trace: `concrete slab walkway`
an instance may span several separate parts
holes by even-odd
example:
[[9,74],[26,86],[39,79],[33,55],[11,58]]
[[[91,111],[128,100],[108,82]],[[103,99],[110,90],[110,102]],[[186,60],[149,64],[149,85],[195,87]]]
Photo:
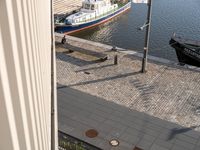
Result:
[[[85,93],[62,85],[58,85],[58,112],[59,130],[63,131],[68,134],[94,145],[105,150],[132,150],[136,146],[141,148],[144,150],[199,150],[200,146],[200,132],[194,131],[195,126],[190,128],[188,128],[153,117],[141,112],[136,111],[109,101]],[[96,129],[100,134],[95,138],[89,138],[85,136],[85,132],[89,129]],[[117,139],[121,143],[116,147],[112,147],[108,142],[113,139]]]

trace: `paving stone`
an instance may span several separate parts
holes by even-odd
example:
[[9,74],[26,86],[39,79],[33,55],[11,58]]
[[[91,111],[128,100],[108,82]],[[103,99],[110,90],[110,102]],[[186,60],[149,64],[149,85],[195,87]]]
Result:
[[88,115],[88,117],[99,122],[104,122],[107,118],[100,116],[96,114],[92,113],[93,114]]
[[151,150],[169,150],[167,148],[154,144],[153,144],[150,149]]
[[83,1],[79,0],[54,0],[53,2],[54,14],[65,14],[70,12],[74,10],[76,10],[80,8],[82,3],[81,2]]
[[98,128],[99,130],[108,134],[108,133],[115,127],[108,124],[103,124],[105,123],[101,124]]
[[105,141],[104,139],[104,141],[97,143],[97,145],[95,146],[100,147],[105,150],[109,150],[113,147],[109,144],[109,141]]
[[195,146],[195,145],[181,140],[176,139],[175,143],[173,144],[180,146],[181,146],[187,149],[188,150],[193,150]]
[[160,139],[168,141],[174,141],[176,136],[177,135],[173,135],[172,137],[172,133],[171,130],[163,130],[165,131],[161,131],[161,134],[157,137]]
[[140,138],[136,136],[134,136],[126,132],[125,132],[120,136],[119,140],[120,139],[127,142],[128,143],[135,145],[140,141]]
[[[137,145],[142,146],[147,150],[191,150],[198,150],[200,136],[199,129],[200,116],[196,113],[197,108],[200,104],[200,91],[199,93],[200,84],[199,71],[177,66],[170,62],[166,63],[149,60],[148,71],[145,75],[140,73],[140,59],[136,56],[119,53],[120,59],[119,65],[112,65],[112,59],[114,55],[112,52],[107,52],[109,47],[102,44],[95,43],[81,39],[67,36],[69,44],[76,46],[83,47],[90,50],[107,53],[110,59],[101,63],[94,63],[88,60],[87,56],[81,57],[79,53],[67,54],[57,52],[57,80],[59,84],[58,93],[58,110],[59,128],[77,137],[88,141],[97,146],[98,145],[106,150],[113,149],[109,144],[108,140],[113,137],[117,138],[127,144],[121,145],[122,150],[128,149],[129,145]],[[96,128],[99,132],[98,140],[92,139],[87,139],[84,134],[85,128]],[[90,72],[90,75],[84,74],[84,70]]]
[[197,139],[197,146],[200,146],[200,139]]
[[103,124],[107,124],[106,125],[114,127],[118,129],[122,129],[126,128],[126,126],[116,121],[109,119],[110,120],[106,120]]
[[180,134],[175,137],[178,139],[184,141],[188,143],[195,144],[197,143],[198,139],[188,136],[184,134]]
[[[114,102],[102,109],[102,111],[110,111],[110,109],[116,111],[131,113],[130,109],[142,112],[146,112],[150,115],[176,123],[176,124],[165,123],[161,120],[154,118],[149,121],[156,125],[164,125],[161,127],[171,129],[179,127],[178,124],[188,127],[198,125],[197,122],[200,122],[200,118],[195,111],[196,110],[195,106],[199,106],[200,102],[199,101],[200,94],[197,89],[200,87],[200,80],[199,78],[200,72],[186,69],[177,66],[154,62],[149,64],[149,69],[146,75],[142,75],[135,70],[140,70],[139,60],[135,57],[130,55],[122,57],[119,66],[114,66],[110,65],[112,60],[109,60],[102,63],[92,63],[85,65],[81,58],[77,59],[65,54],[59,54],[57,58],[57,71],[58,83],[69,86],[75,84],[73,88],[80,90],[105,99],[110,102]],[[106,51],[106,49],[97,46],[92,42],[67,36],[69,43],[75,46],[82,46],[84,41],[84,47],[87,49],[92,49],[98,51]],[[90,69],[93,68],[89,76],[82,73],[75,73],[76,70]],[[136,112],[131,114],[139,118],[144,119],[145,114],[141,112],[139,116]],[[81,100],[84,104],[87,101],[80,97],[79,97],[79,103]],[[116,103],[130,108],[126,109],[113,103]],[[81,67],[72,62],[81,62]],[[90,104],[91,100],[90,99],[88,104]],[[124,55],[123,53],[118,55]],[[78,96],[76,94],[72,96]],[[147,116],[146,120],[149,120]],[[101,102],[94,102],[97,103]]]
[[199,146],[195,146],[194,150],[199,150],[200,149]]
[[153,144],[153,142],[151,142],[148,140],[141,139],[143,140],[139,141],[139,142],[136,146],[144,150],[149,150]]
[[147,141],[151,143],[155,142],[156,138],[156,137],[146,134],[141,138],[141,141]]
[[[79,109],[76,105],[80,105],[74,102],[73,105],[68,105],[68,103],[63,103],[63,105],[59,104],[59,112],[58,116],[59,122],[59,129],[71,135],[88,142],[96,146],[105,144],[106,145],[100,148],[113,149],[108,143],[109,140],[114,138],[123,141],[130,146],[125,145],[121,145],[118,149],[127,148],[133,145],[138,145],[146,149],[152,150],[153,149],[159,149],[163,150],[172,148],[177,149],[181,147],[186,147],[190,150],[190,148],[195,148],[195,145],[198,145],[199,138],[195,138],[191,136],[186,135],[185,132],[181,132],[177,135],[173,136],[173,138],[169,139],[171,135],[172,130],[165,128],[161,128],[162,124],[157,126],[159,128],[156,128],[156,124],[154,124],[145,118],[151,119],[149,116],[145,117],[140,117],[136,119],[140,126],[134,128],[134,121],[132,127],[126,125],[127,117],[121,117],[121,113],[114,113],[113,118],[120,118],[120,121],[114,121],[119,119],[112,120],[112,113],[102,111],[98,110],[99,114],[93,113],[87,116],[88,112],[87,110],[87,105],[81,106],[86,108]],[[99,133],[98,138],[96,139],[88,139],[85,135],[85,131],[92,128],[96,129]],[[191,132],[189,135],[193,135],[191,133],[194,133],[196,137],[198,132]],[[61,98],[59,103],[66,99]],[[71,97],[66,97],[69,101],[71,100],[67,98],[73,98]],[[124,111],[124,116],[126,113],[128,113]],[[141,116],[146,115],[142,113]],[[65,95],[59,95],[60,97]],[[187,131],[184,129],[183,127],[183,131]],[[78,94],[83,94],[82,92]],[[75,101],[77,99],[72,99]],[[100,105],[96,103],[97,106]],[[159,122],[163,123],[164,121]],[[101,112],[103,112],[103,116]],[[142,118],[144,119],[142,122]]]
[[114,128],[109,132],[108,133],[108,137],[117,138],[119,138],[124,132],[126,128],[126,127],[122,128]]
[[134,146],[133,144],[130,144],[124,141],[120,140],[119,143],[120,141],[119,146],[115,147],[117,148],[112,148],[112,150],[116,150],[114,149],[119,150],[131,150],[135,147]]
[[181,146],[175,145],[174,145],[171,150],[189,150],[186,148]]
[[145,133],[138,130],[134,128],[130,127],[128,127],[125,132],[126,132],[133,136],[138,136],[136,137],[142,138],[145,134]]
[[100,122],[97,121],[92,119],[86,118],[80,118],[76,121],[78,121],[84,124],[88,125],[93,128],[96,128],[100,126]]
[[190,130],[184,133],[184,134],[190,137],[198,139],[196,138],[200,138],[199,132],[195,132],[194,130]]
[[174,141],[168,141],[157,139],[154,143],[165,148],[170,149],[171,149],[174,143]]

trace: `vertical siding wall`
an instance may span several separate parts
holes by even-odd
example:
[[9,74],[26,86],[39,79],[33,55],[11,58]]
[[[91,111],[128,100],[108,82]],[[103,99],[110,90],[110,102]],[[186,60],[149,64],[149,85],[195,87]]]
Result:
[[51,150],[51,87],[51,62],[51,0],[0,0],[0,150]]

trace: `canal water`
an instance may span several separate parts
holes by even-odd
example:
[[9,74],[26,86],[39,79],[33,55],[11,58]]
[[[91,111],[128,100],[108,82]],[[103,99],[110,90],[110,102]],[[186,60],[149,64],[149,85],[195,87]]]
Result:
[[[177,61],[175,50],[168,45],[169,41],[174,31],[178,35],[182,36],[188,39],[200,40],[200,0],[153,0],[152,15],[152,21],[150,39],[150,45],[149,54],[155,56]],[[146,20],[147,9],[147,5],[143,4],[136,4],[132,3],[132,8],[127,12],[100,26],[77,33],[72,36],[74,36],[90,40],[120,47],[137,51],[143,51],[145,32],[145,30],[143,31],[138,30],[138,27],[142,26]]]

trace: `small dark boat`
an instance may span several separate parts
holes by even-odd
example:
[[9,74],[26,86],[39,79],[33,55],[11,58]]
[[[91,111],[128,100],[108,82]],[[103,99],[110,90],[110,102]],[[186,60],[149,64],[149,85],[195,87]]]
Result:
[[171,39],[169,43],[171,46],[171,47],[175,48],[178,59],[181,65],[187,64],[200,67],[200,41],[189,40],[178,37],[174,35]]

